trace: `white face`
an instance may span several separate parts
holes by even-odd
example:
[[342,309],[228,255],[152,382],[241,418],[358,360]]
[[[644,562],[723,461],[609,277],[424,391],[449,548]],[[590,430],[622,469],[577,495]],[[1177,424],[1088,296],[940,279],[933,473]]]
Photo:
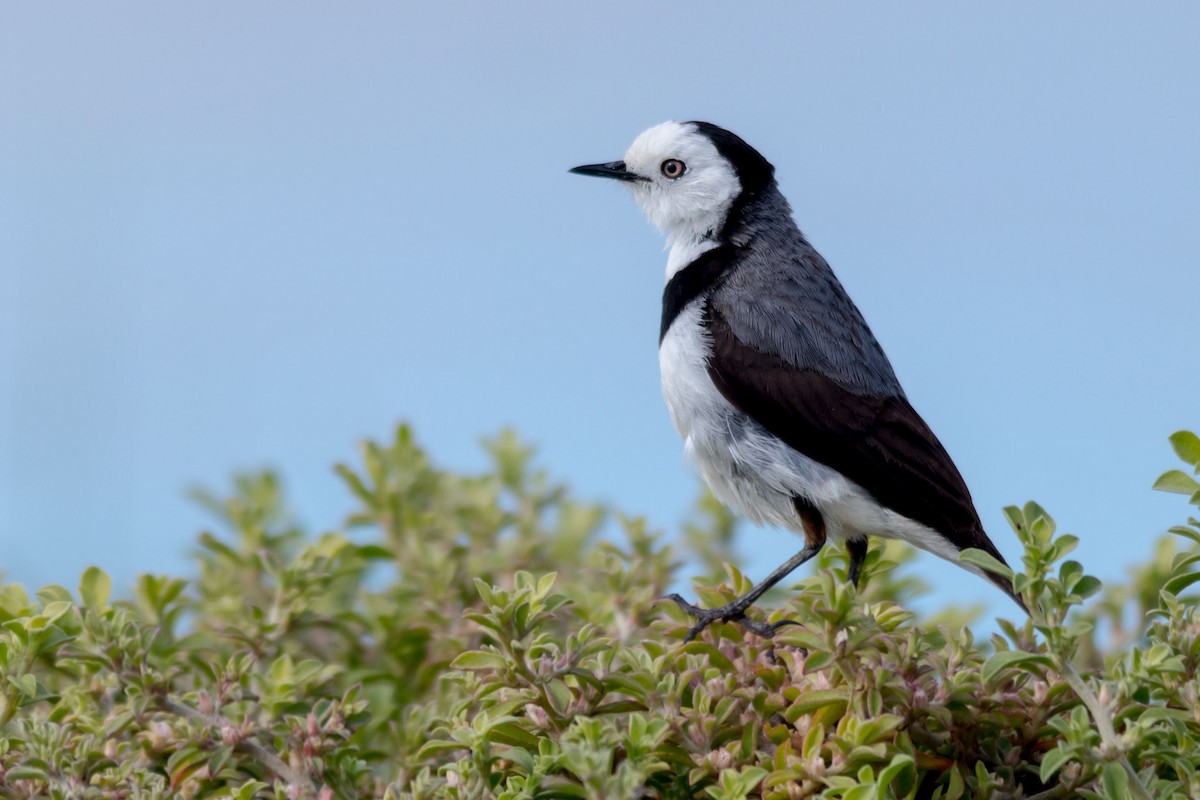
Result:
[[666,122],[641,133],[627,151],[624,158],[626,169],[647,179],[628,183],[635,199],[654,225],[667,234],[673,243],[696,241],[720,229],[733,201],[742,189],[734,168],[718,151],[711,141],[688,123]]

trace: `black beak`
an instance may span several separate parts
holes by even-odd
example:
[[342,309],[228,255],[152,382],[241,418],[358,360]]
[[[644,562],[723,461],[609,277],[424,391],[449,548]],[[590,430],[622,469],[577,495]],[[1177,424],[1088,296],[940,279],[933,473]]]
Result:
[[616,161],[607,163],[578,166],[569,170],[571,173],[608,178],[624,181],[647,181],[648,179],[640,175],[627,171],[625,161]]

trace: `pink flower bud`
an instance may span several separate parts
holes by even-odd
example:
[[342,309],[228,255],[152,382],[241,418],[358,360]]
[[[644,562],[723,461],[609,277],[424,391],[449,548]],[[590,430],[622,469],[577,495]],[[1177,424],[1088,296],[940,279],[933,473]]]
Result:
[[538,728],[542,730],[550,730],[552,726],[549,716],[545,710],[541,706],[531,703],[525,706],[526,717]]
[[713,750],[704,758],[704,762],[711,766],[715,772],[719,772],[724,769],[731,768],[734,764],[734,760],[732,754],[725,749]]

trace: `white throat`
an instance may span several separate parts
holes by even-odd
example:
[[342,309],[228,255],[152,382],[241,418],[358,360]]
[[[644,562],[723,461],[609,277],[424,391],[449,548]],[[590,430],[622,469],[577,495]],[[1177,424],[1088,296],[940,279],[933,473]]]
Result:
[[672,235],[668,242],[669,249],[666,270],[665,280],[669,282],[675,274],[687,266],[702,254],[717,247],[718,243],[714,237],[685,239],[678,239]]
[[[698,254],[715,246],[714,238],[723,225],[733,203],[742,190],[735,168],[718,150],[714,143],[691,123],[668,122],[651,128],[639,136],[625,153],[625,167],[645,179],[629,185],[634,198],[652,223],[667,235],[671,256],[668,267],[668,275],[672,274]],[[662,167],[668,158],[686,163],[686,171],[675,179],[663,176]]]

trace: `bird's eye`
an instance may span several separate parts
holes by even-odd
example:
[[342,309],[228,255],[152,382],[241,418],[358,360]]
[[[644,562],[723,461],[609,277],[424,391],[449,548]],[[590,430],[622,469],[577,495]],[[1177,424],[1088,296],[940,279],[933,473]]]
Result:
[[660,169],[662,174],[667,178],[674,179],[683,175],[686,169],[684,162],[676,159],[669,159],[662,162]]

